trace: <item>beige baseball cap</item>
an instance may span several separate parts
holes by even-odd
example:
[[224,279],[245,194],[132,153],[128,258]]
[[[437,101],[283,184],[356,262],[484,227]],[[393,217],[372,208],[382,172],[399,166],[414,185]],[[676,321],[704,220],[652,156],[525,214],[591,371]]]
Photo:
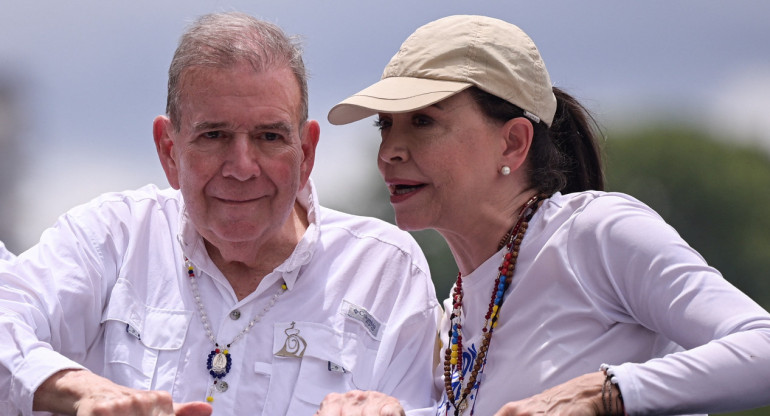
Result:
[[556,110],[556,101],[545,65],[533,41],[517,26],[498,19],[482,16],[458,15],[443,18],[429,23],[419,28],[404,42],[385,68],[380,81],[344,100],[332,108],[328,115],[329,122],[336,125],[347,124],[381,112],[388,113],[408,112],[429,106],[473,86],[505,100],[536,116],[550,126]]

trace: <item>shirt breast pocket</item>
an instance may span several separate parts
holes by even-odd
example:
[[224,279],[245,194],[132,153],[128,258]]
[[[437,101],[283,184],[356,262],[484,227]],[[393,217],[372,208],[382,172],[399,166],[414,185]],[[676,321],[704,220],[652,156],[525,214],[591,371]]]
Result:
[[[102,320],[105,332],[105,359],[104,376],[121,385],[144,390],[159,389],[171,391],[175,375],[165,371],[161,378],[155,378],[156,368],[163,362],[177,362],[193,312],[182,309],[160,308],[151,306],[137,296],[129,281],[120,278],[114,288]],[[176,365],[164,366],[172,370]]]
[[273,365],[270,390],[281,388],[293,392],[286,415],[313,414],[318,408],[324,397],[331,392],[341,393],[356,389],[365,390],[369,388],[371,375],[376,349],[361,340],[356,334],[342,333],[322,324],[305,322],[277,323],[274,328]]

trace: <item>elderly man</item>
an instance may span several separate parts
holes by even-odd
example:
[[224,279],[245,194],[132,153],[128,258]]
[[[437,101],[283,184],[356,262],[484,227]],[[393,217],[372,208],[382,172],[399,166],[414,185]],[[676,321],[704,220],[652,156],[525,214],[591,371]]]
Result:
[[170,67],[167,115],[155,118],[153,131],[157,153],[172,189],[159,189],[151,185],[132,192],[108,194],[68,212],[15,262],[0,265],[0,407],[0,413],[41,411],[82,415],[238,415],[308,415],[315,412],[326,393],[357,389],[382,391],[401,399],[410,413],[431,412],[435,398],[431,389],[433,347],[439,308],[424,257],[412,237],[379,220],[346,215],[320,206],[310,178],[319,136],[319,123],[307,119],[307,90],[305,70],[299,50],[276,26],[236,13],[203,16],[183,35]]

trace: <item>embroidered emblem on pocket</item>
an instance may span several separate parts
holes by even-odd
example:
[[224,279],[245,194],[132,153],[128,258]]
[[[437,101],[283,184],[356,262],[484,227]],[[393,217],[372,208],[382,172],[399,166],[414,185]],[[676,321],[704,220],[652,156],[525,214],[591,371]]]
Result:
[[378,337],[382,324],[376,319],[365,309],[344,300],[347,310],[346,315],[350,318],[354,319],[360,322],[375,339],[379,339]]
[[305,350],[307,346],[307,342],[300,335],[300,330],[294,328],[296,322],[291,322],[290,327],[285,330],[286,338],[283,348],[275,354],[278,356],[285,357],[292,357],[299,358],[303,357]]

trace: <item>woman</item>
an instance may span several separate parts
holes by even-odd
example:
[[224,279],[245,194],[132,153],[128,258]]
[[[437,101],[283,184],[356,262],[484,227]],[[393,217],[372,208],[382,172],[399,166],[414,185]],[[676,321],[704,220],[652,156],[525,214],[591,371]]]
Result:
[[[603,175],[593,125],[585,110],[568,95],[552,86],[544,64],[532,40],[516,26],[496,19],[477,16],[452,16],[429,23],[411,35],[386,67],[381,81],[336,105],[328,114],[332,124],[344,124],[376,114],[381,136],[378,165],[390,192],[398,226],[406,230],[435,229],[445,238],[460,269],[441,329],[442,353],[438,385],[444,392],[438,414],[516,415],[521,414],[675,414],[731,411],[770,404],[770,314],[723,279],[652,210],[628,195],[603,192]],[[356,392],[328,397],[319,414],[362,408],[397,410],[395,399],[377,393]]]

